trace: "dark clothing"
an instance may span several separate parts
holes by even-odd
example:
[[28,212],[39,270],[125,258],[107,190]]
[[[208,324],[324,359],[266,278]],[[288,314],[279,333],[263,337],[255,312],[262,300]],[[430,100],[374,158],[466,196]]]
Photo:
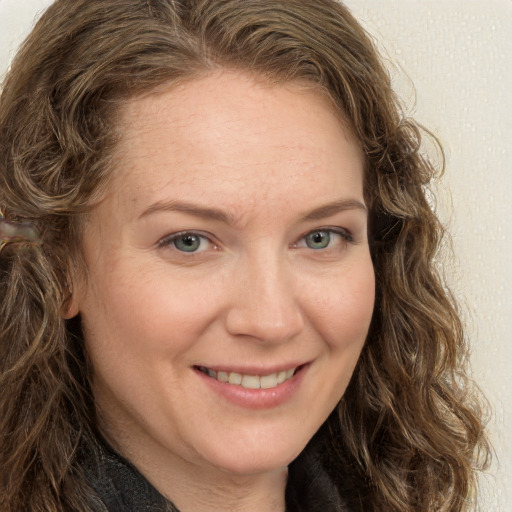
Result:
[[[80,458],[80,467],[94,494],[90,507],[95,512],[180,512],[177,508],[157,491],[131,463],[123,458],[105,443],[99,442],[96,455],[92,456],[90,451],[82,448]],[[305,454],[300,464],[293,463],[289,470],[289,479],[286,491],[286,512],[351,512],[343,503],[336,486],[323,468],[319,458]]]
[[177,508],[160,494],[138,471],[134,466],[105,444],[100,444],[97,456],[92,457],[82,449],[80,466],[89,484],[95,493],[91,507],[94,512],[179,512]]

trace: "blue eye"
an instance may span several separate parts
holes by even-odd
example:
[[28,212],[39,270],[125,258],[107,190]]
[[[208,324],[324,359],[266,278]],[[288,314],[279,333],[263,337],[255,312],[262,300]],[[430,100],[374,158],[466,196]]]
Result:
[[306,245],[311,249],[324,249],[328,247],[331,241],[331,232],[327,231],[316,231],[307,235],[305,238]]
[[309,249],[318,250],[333,249],[337,247],[341,249],[345,244],[354,241],[349,232],[341,228],[325,228],[323,229],[318,229],[310,232],[302,237],[300,241],[296,245],[296,247],[305,247]]
[[209,239],[204,236],[191,232],[182,232],[166,237],[158,243],[163,247],[169,247],[174,248],[180,252],[189,253],[201,252],[209,247],[210,243]]
[[201,244],[201,239],[199,236],[192,234],[184,234],[173,240],[174,246],[179,250],[185,252],[194,252],[198,250]]

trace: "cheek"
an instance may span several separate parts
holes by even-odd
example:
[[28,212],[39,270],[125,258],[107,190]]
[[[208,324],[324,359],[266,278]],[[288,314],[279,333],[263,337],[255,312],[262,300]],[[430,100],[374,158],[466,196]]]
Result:
[[152,358],[157,359],[170,352],[175,355],[188,348],[201,334],[215,318],[216,314],[215,304],[219,303],[213,291],[220,289],[210,283],[207,287],[204,281],[185,278],[170,278],[168,269],[162,272],[154,266],[149,270],[125,263],[107,273],[93,276],[96,283],[101,283],[101,286],[90,286],[83,310],[84,326],[89,344],[112,352],[117,346],[118,356],[125,361],[130,358],[137,359],[142,362]]
[[366,338],[373,313],[375,296],[375,281],[373,267],[370,260],[368,264],[359,266],[350,270],[338,278],[332,277],[321,290],[317,290],[316,299],[310,304],[314,311],[311,316],[316,328],[322,335],[324,339],[330,346],[332,350],[352,348],[359,352]]
[[131,308],[134,313],[132,321],[137,323],[140,329],[150,329],[151,335],[161,348],[168,347],[178,350],[183,346],[185,348],[202,334],[215,319],[217,314],[218,295],[221,291],[212,280],[176,279],[156,278],[151,280],[151,286],[146,286],[138,295],[139,310],[133,303]]

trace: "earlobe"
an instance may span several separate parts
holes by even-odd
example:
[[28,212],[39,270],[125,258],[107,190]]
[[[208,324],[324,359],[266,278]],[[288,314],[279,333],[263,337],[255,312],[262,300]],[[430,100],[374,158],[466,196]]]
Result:
[[74,300],[73,296],[70,296],[63,304],[60,312],[63,319],[70,319],[76,316],[79,312],[79,308],[76,300]]
[[79,302],[78,298],[77,287],[72,285],[67,282],[65,289],[65,298],[60,309],[60,314],[63,319],[70,319],[76,316],[79,312]]
[[78,302],[75,297],[70,289],[69,294],[63,303],[60,310],[61,317],[64,319],[71,319],[79,313],[79,309]]

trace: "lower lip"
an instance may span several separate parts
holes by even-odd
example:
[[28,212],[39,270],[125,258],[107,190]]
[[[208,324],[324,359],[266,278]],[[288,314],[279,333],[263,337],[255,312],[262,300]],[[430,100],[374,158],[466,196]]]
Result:
[[198,370],[194,369],[195,373],[215,392],[231,403],[238,406],[251,409],[267,409],[279,406],[287,402],[297,392],[306,372],[310,365],[302,365],[296,372],[292,378],[273,388],[267,389],[248,389],[241,386],[227,383],[223,383],[214,378],[210,377]]

